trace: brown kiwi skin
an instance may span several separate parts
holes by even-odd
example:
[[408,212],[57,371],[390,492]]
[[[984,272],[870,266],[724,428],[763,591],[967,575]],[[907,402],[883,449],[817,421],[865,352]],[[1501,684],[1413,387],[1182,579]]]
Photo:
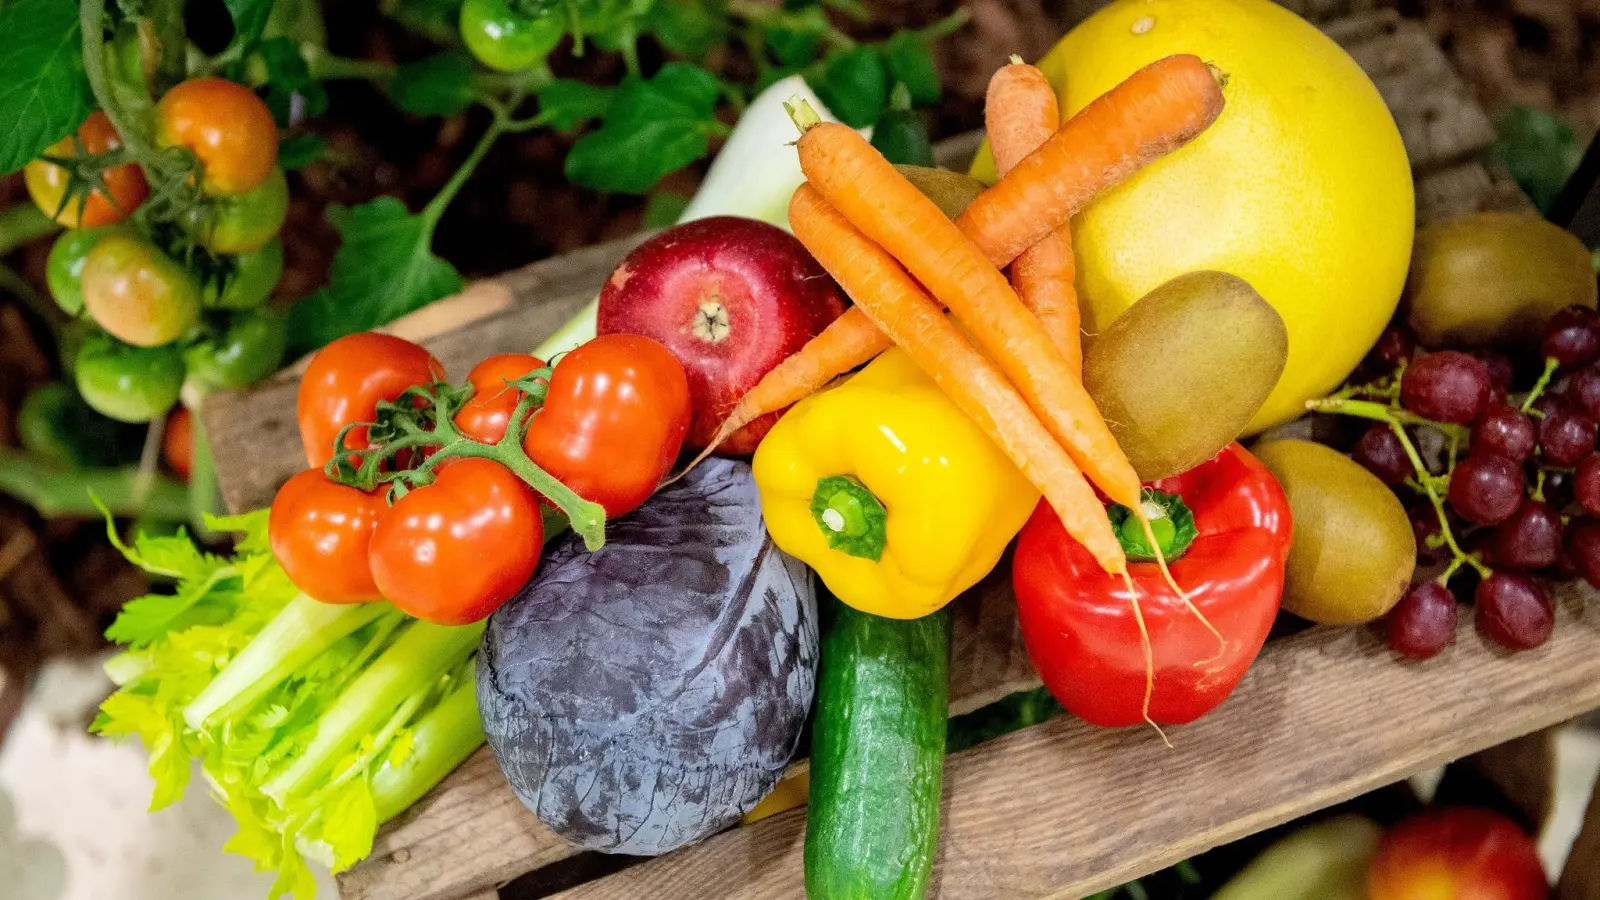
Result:
[[1415,532],[1399,499],[1376,476],[1346,456],[1322,444],[1300,440],[1280,440],[1257,444],[1252,451],[1279,481],[1289,501],[1293,535],[1286,573],[1282,608],[1313,622],[1330,625],[1349,625],[1370,622],[1386,614],[1406,591],[1414,574],[1416,554]]
[[943,169],[901,164],[894,167],[923,194],[934,202],[951,219],[958,217],[974,199],[987,188],[984,184],[965,174]]
[[1575,236],[1533,214],[1483,211],[1430,224],[1418,231],[1404,302],[1408,322],[1424,346],[1474,347],[1507,343],[1531,343],[1540,339],[1544,324],[1553,313],[1571,304],[1596,308],[1597,285],[1590,253]]
[[1177,475],[1211,458],[1240,436],[1276,386],[1287,359],[1288,335],[1280,316],[1245,280],[1225,272],[1202,270],[1179,276],[1150,291],[1090,341],[1084,361],[1084,385],[1143,482]]

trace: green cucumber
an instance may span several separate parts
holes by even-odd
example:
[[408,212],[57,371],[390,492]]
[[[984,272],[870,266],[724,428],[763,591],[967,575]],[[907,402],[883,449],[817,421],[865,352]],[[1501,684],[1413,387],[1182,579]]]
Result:
[[809,900],[921,900],[927,890],[937,846],[947,720],[950,617],[946,610],[915,620],[893,620],[859,612],[830,598],[831,620],[824,623],[810,768],[810,800],[804,854],[805,887]]

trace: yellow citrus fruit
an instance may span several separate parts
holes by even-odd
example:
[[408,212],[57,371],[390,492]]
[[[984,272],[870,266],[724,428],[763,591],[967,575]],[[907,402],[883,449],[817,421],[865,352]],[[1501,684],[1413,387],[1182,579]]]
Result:
[[[1075,113],[1143,66],[1169,54],[1194,53],[1226,73],[1225,108],[1215,124],[1188,146],[1157,162],[1095,202],[1073,222],[1085,331],[1092,336],[1147,292],[1180,274],[1207,268],[1229,272],[1247,280],[1281,315],[1289,336],[1287,365],[1277,386],[1249,427],[1249,434],[1296,416],[1306,400],[1334,389],[1358,363],[1393,315],[1404,284],[1414,232],[1414,192],[1408,160],[1393,118],[1367,75],[1337,44],[1302,19],[1268,0],[1116,0],[1074,29],[1038,64],[1060,93],[1064,115]],[[972,171],[981,180],[994,180],[993,160],[985,147]],[[1152,360],[1151,377],[1183,377]]]

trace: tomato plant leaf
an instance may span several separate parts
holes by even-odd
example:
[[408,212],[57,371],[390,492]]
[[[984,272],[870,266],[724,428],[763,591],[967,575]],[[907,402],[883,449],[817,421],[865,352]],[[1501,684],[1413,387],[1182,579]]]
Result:
[[233,41],[234,46],[248,49],[260,42],[264,32],[274,4],[274,0],[223,0],[234,23],[235,34]]
[[301,98],[303,108],[301,114],[308,117],[316,117],[327,111],[328,99],[322,84],[313,78],[298,44],[292,39],[285,37],[275,37],[262,42],[252,57],[261,65],[260,80],[265,82],[266,91],[265,100],[279,126],[287,127],[292,124],[296,95]]
[[664,192],[654,192],[649,195],[643,216],[643,228],[654,229],[669,227],[676,223],[688,206],[692,198],[684,194]]
[[470,58],[460,51],[445,51],[402,66],[396,72],[389,85],[390,99],[403,111],[426,116],[443,116],[458,113],[471,106],[476,96],[475,76]]
[[600,129],[583,136],[571,149],[565,163],[567,178],[577,184],[604,192],[643,193],[665,176],[706,155],[711,135],[725,133],[726,127],[715,119],[715,110],[723,84],[707,72],[686,63],[668,63],[651,80],[629,79],[618,88]]
[[767,30],[764,35],[768,47],[781,66],[792,68],[804,66],[816,58],[820,44],[820,39],[816,33],[779,26]]
[[703,0],[657,0],[641,22],[642,28],[653,34],[668,51],[692,59],[700,59],[725,40],[730,32],[729,19],[723,9]]
[[937,104],[941,96],[941,88],[937,68],[929,45],[916,33],[908,31],[899,31],[881,45],[883,60],[892,81],[905,84],[915,104],[925,106]]
[[581,124],[604,116],[612,101],[613,89],[575,80],[555,79],[538,92],[540,115],[551,126],[562,131],[571,131]]
[[1554,115],[1524,106],[1514,105],[1508,109],[1497,124],[1497,134],[1493,149],[1494,155],[1541,210],[1548,210],[1582,159],[1584,148],[1569,125]]
[[0,123],[0,175],[16,171],[52,144],[76,130],[93,108],[92,96],[82,64],[82,43],[76,4],[54,0],[12,0],[0,4]]
[[884,64],[875,50],[868,47],[858,47],[835,54],[827,60],[819,75],[806,78],[826,107],[843,122],[855,128],[864,128],[874,123],[885,107],[890,90]]
[[293,345],[296,353],[314,349],[345,335],[379,326],[461,289],[463,279],[452,265],[431,252],[431,242],[435,221],[426,215],[410,214],[399,199],[385,196],[352,208],[330,209],[329,218],[341,232],[342,242],[331,263],[330,283],[293,307],[290,320]]
[[285,138],[280,141],[278,159],[280,167],[287,171],[296,171],[322,158],[326,153],[328,148],[325,140],[318,135],[304,134]]

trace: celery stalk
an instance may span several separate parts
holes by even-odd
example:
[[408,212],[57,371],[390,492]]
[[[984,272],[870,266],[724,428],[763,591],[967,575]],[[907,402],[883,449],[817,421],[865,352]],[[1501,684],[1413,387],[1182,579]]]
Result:
[[407,809],[476,750],[486,740],[477,706],[475,679],[467,678],[444,698],[412,728],[412,752],[400,763],[383,762],[372,777],[372,788],[378,823],[385,822]]
[[268,693],[301,666],[337,641],[385,615],[403,615],[387,604],[336,605],[320,603],[301,592],[259,632],[245,649],[228,664],[183,711],[184,720],[190,728],[200,730],[211,717],[228,710],[243,708]]
[[355,748],[362,738],[391,715],[399,704],[460,665],[463,659],[474,650],[487,623],[450,627],[419,621],[409,626],[390,646],[342,691],[336,701],[321,714],[313,740],[288,768],[269,779],[261,788],[263,793],[280,803],[317,787],[337,761]]

